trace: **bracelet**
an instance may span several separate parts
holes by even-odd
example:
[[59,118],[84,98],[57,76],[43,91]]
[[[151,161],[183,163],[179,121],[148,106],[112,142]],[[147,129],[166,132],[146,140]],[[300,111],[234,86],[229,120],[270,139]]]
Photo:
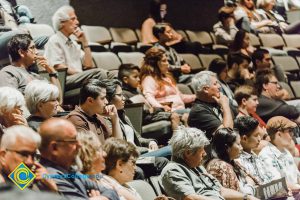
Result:
[[52,72],[54,73],[49,73],[49,77],[53,77],[58,78],[58,73],[56,72]]

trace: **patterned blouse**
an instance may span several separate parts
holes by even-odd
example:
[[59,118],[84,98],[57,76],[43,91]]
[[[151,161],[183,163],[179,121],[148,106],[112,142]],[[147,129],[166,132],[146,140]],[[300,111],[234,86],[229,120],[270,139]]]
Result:
[[232,189],[238,191],[240,190],[239,183],[239,181],[235,172],[234,171],[233,166],[226,162],[219,159],[212,159],[208,164],[206,168],[208,172],[209,173],[219,180],[219,181],[223,187]]

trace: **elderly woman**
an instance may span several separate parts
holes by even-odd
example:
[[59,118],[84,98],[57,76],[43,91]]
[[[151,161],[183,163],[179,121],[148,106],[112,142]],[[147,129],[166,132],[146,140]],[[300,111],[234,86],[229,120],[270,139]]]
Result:
[[[209,161],[206,167],[207,171],[212,175],[218,179],[222,186],[228,188],[238,191],[244,192],[253,196],[255,193],[253,177],[249,176],[244,169],[240,167],[235,164],[234,159],[239,157],[243,149],[240,143],[240,135],[233,130],[229,128],[222,128],[217,130],[212,140],[212,149],[213,159]],[[248,184],[247,179],[251,179]]]
[[195,128],[183,128],[178,130],[178,133],[171,138],[170,143],[172,147],[172,156],[173,162],[170,162],[164,169],[161,175],[162,177],[162,183],[167,194],[173,198],[186,200],[191,199],[207,199],[205,200],[217,199],[221,200],[226,199],[257,199],[253,197],[221,186],[217,179],[210,175],[201,164],[203,158],[206,154],[204,147],[209,144],[209,142],[203,131]]
[[25,101],[23,96],[21,92],[20,92],[14,88],[8,87],[0,87],[0,124],[1,128],[7,128],[14,125],[27,125],[27,121],[26,120],[23,116],[23,110],[25,107]]
[[37,131],[41,123],[47,119],[48,119],[57,114],[57,110],[59,103],[58,101],[59,97],[59,90],[56,86],[45,81],[37,80],[33,80],[26,86],[25,91],[25,98],[27,106],[31,115],[27,118],[28,124],[30,127]]
[[[139,155],[139,153],[135,146],[131,143],[124,140],[119,139],[115,138],[111,138],[106,140],[105,144],[102,149],[106,152],[105,166],[106,164],[106,173],[108,174],[110,181],[115,184],[118,192],[123,190],[123,194],[127,193],[127,197],[124,199],[142,200],[141,196],[132,188],[126,183],[132,181],[135,174],[136,165],[136,161]],[[160,196],[154,199],[157,200],[165,200],[168,199],[164,196]]]
[[140,74],[141,80],[141,84],[143,93],[148,102],[154,107],[164,108],[165,111],[174,111],[180,114],[189,112],[189,109],[185,109],[185,103],[192,103],[195,99],[195,95],[185,95],[180,92],[176,86],[176,83],[169,71],[169,65],[167,57],[164,51],[158,48],[153,47],[147,51],[145,56],[143,65],[142,65]]

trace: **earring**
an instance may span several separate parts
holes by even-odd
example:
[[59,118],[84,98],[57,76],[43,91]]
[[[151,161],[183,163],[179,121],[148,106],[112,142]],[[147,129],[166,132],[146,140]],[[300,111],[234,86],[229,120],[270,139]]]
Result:
[[120,170],[120,173],[122,173],[122,170]]

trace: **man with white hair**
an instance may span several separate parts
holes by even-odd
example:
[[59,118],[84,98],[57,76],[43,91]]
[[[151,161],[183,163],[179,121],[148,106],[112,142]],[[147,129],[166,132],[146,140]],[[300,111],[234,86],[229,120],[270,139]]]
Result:
[[209,174],[201,164],[204,156],[206,155],[205,146],[210,144],[204,132],[195,128],[179,128],[176,134],[171,138],[170,143],[172,150],[172,160],[163,170],[161,174],[163,186],[167,195],[179,200],[210,200],[215,199],[221,200],[228,199],[253,200],[257,198],[247,195],[231,189],[225,188],[220,184],[216,178]]
[[[56,11],[53,16],[52,19],[54,29],[58,32],[52,36],[51,36],[45,48],[45,55],[49,60],[50,65],[53,65],[56,69],[63,68],[67,68],[67,72],[66,87],[67,90],[77,88],[79,88],[84,80],[92,78],[100,79],[105,79],[108,75],[108,71],[98,68],[94,68],[92,59],[91,50],[88,44],[85,34],[80,30],[79,26],[79,22],[75,13],[74,9],[70,6],[63,6]],[[69,37],[74,34],[77,38],[77,41],[81,43],[81,46],[76,43],[76,42]]]
[[57,191],[57,187],[54,181],[50,179],[44,179],[43,176],[48,173],[46,169],[40,164],[36,161],[39,159],[38,148],[41,143],[41,138],[39,134],[35,132],[30,128],[21,125],[17,125],[6,129],[2,138],[0,146],[0,161],[1,175],[3,176],[5,183],[11,183],[11,181],[7,176],[22,162],[30,169],[36,174],[35,183],[36,186],[43,190]]
[[196,92],[196,99],[192,108],[189,115],[188,122],[189,126],[198,128],[206,132],[206,136],[211,139],[214,132],[219,128],[233,128],[233,120],[228,98],[224,95],[220,93],[220,85],[218,81],[215,73],[208,71],[202,71],[195,75],[192,80],[192,85]]

